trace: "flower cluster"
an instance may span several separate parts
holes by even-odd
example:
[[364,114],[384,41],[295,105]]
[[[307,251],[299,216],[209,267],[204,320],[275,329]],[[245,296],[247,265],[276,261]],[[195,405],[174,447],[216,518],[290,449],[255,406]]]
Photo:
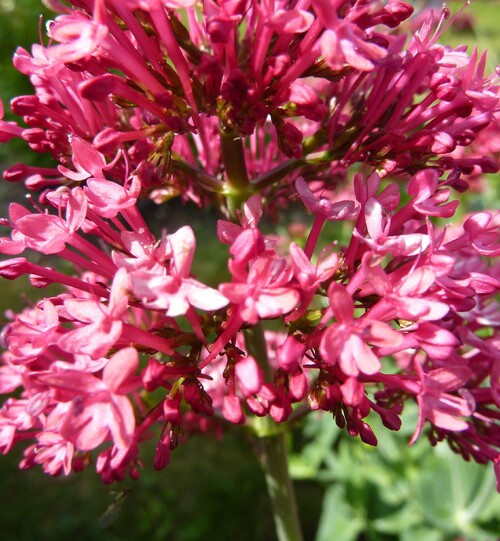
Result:
[[[23,138],[34,151],[53,155],[53,169],[15,165],[4,173],[5,180],[22,182],[39,197],[29,208],[13,202],[1,224],[11,235],[0,238],[0,253],[11,256],[0,263],[0,277],[11,279],[28,274],[33,287],[61,284],[63,290],[11,316],[1,335],[5,349],[0,375],[0,391],[8,396],[0,410],[0,448],[5,454],[18,442],[30,439],[21,467],[39,464],[51,475],[85,468],[96,450],[96,469],[106,482],[139,475],[141,443],[158,431],[154,468],[163,468],[185,433],[266,419],[267,423],[292,423],[313,410],[330,412],[338,425],[371,446],[378,443],[367,417],[374,412],[390,430],[399,430],[404,402],[415,400],[420,411],[412,442],[425,430],[432,444],[444,439],[467,460],[494,463],[500,480],[500,400],[499,311],[500,269],[493,259],[500,254],[499,213],[484,211],[467,215],[459,227],[438,225],[456,214],[459,203],[451,194],[468,189],[467,179],[498,170],[496,155],[484,134],[497,129],[500,98],[497,75],[485,75],[485,55],[438,44],[449,13],[429,13],[418,23],[407,22],[413,8],[399,1],[295,0],[203,0],[73,0],[69,6],[53,0],[46,2],[62,14],[48,24],[49,45],[15,52],[14,65],[31,78],[36,94],[12,99],[12,110],[23,118],[24,126],[0,120],[0,140]],[[191,274],[197,239],[189,225],[156,236],[140,211],[140,197],[162,203],[175,196],[220,210],[213,249],[228,254],[229,281],[210,287]],[[266,217],[281,220],[284,210],[297,203],[314,216],[311,230],[302,238],[266,232]],[[25,251],[57,256],[74,270],[67,272],[22,257]],[[342,224],[344,240],[327,241],[325,223]]]

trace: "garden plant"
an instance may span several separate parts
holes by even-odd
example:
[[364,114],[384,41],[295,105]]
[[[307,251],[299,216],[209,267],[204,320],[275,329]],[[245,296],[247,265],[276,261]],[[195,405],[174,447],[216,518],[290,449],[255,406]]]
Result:
[[[322,420],[373,447],[386,431],[399,431],[405,409],[417,409],[408,444],[426,437],[433,446],[445,441],[457,455],[494,469],[500,491],[500,415],[499,294],[500,215],[494,208],[475,211],[467,206],[467,194],[482,192],[498,170],[500,109],[499,72],[488,72],[486,52],[443,44],[443,34],[460,17],[445,7],[414,12],[412,5],[400,1],[356,0],[45,0],[56,16],[45,24],[47,36],[29,50],[17,48],[13,61],[16,70],[29,77],[35,92],[12,99],[11,108],[20,121],[0,120],[0,142],[21,139],[33,152],[50,156],[49,165],[15,164],[4,172],[4,180],[25,185],[26,203],[11,202],[2,225],[0,276],[11,281],[27,274],[33,288],[61,287],[18,313],[11,312],[2,333],[0,451],[23,446],[22,470],[38,466],[51,476],[94,467],[106,484],[139,477],[144,469],[163,470],[190,434],[218,435],[232,430],[250,440],[263,468],[279,541],[303,540],[288,463],[289,434],[306,428],[308,418],[322,411]],[[194,208],[218,213],[218,222],[208,231],[220,270],[209,279],[192,271],[198,242],[190,221]],[[153,206],[169,206],[174,198],[186,205],[185,223],[172,231],[151,219]],[[153,460],[144,460],[143,447],[155,441]]]

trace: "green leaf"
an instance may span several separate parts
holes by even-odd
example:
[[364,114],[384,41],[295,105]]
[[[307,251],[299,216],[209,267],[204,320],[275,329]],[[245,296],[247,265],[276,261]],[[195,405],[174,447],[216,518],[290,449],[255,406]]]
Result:
[[324,497],[321,516],[315,541],[355,541],[363,530],[365,525],[363,520],[348,503],[345,498],[345,487],[338,485],[332,485],[326,492]]
[[399,541],[444,541],[445,539],[444,535],[441,531],[433,530],[424,527],[406,530],[401,536]]
[[418,509],[409,502],[408,503],[395,512],[373,521],[372,526],[377,532],[388,534],[398,534],[417,525],[422,523],[422,516]]

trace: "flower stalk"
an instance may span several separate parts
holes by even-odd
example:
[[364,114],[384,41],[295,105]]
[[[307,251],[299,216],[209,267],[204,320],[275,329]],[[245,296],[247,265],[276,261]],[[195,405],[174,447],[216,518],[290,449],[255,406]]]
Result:
[[274,519],[278,541],[303,541],[303,537],[300,524],[293,484],[289,473],[286,438],[286,432],[281,431],[277,434],[260,438],[260,461],[265,474],[267,490],[272,503]]
[[[278,541],[303,541],[294,488],[290,475],[288,463],[288,452],[286,438],[286,429],[267,417],[252,425],[258,438],[258,457],[264,472],[268,494],[272,504],[274,519]],[[245,331],[245,343],[248,350],[255,358],[267,378],[272,378],[274,372],[269,362],[264,332],[261,322],[255,328]]]

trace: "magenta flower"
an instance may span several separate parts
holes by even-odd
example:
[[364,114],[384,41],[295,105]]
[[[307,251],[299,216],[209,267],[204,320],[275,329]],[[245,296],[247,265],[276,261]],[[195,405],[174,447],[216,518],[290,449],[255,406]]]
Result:
[[341,369],[349,376],[356,376],[360,373],[371,375],[379,371],[381,367],[380,360],[368,344],[383,347],[399,345],[402,341],[401,335],[384,322],[367,319],[355,320],[353,316],[354,310],[354,304],[352,299],[340,284],[332,283],[329,288],[328,295],[330,307],[337,322],[329,326],[323,334],[321,342],[321,353],[327,362],[331,364],[338,363]]
[[237,306],[238,312],[242,320],[255,324],[260,319],[274,318],[290,312],[297,304],[299,300],[299,292],[288,285],[291,278],[291,273],[283,258],[278,258],[262,255],[253,260],[250,264],[248,274],[244,277],[245,281],[239,281],[220,285],[221,292],[233,304]]
[[[0,143],[19,138],[34,152],[50,155],[52,167],[16,163],[3,173],[6,181],[22,183],[31,193],[26,206],[11,202],[0,242],[0,277],[13,280],[25,274],[34,288],[60,287],[18,314],[7,310],[2,339],[0,390],[6,397],[0,409],[0,450],[5,453],[29,440],[20,467],[39,465],[52,476],[85,468],[97,448],[96,469],[106,483],[138,476],[143,463],[141,452],[148,439],[156,438],[155,470],[166,467],[175,448],[193,431],[217,433],[237,424],[267,445],[255,445],[264,453],[290,429],[310,411],[327,411],[339,427],[370,445],[378,444],[370,414],[378,415],[386,429],[399,430],[404,402],[416,401],[420,413],[411,444],[423,433],[426,423],[431,444],[444,439],[467,459],[493,463],[500,478],[498,327],[499,268],[493,258],[500,254],[499,213],[485,209],[470,215],[466,198],[453,195],[486,185],[486,175],[498,171],[499,74],[486,74],[486,56],[442,45],[446,9],[438,22],[431,13],[404,26],[414,8],[402,2],[322,0],[301,1],[82,0],[66,3],[47,1],[58,14],[48,25],[49,42],[16,51],[13,65],[32,80],[33,94],[14,98],[10,104],[20,123],[5,121],[0,103]],[[209,209],[219,215],[210,257],[230,271],[211,284],[191,273],[198,240],[189,223],[193,209]],[[168,234],[149,209],[175,198],[192,206],[179,216],[186,221]],[[262,455],[265,468],[274,463]]]

